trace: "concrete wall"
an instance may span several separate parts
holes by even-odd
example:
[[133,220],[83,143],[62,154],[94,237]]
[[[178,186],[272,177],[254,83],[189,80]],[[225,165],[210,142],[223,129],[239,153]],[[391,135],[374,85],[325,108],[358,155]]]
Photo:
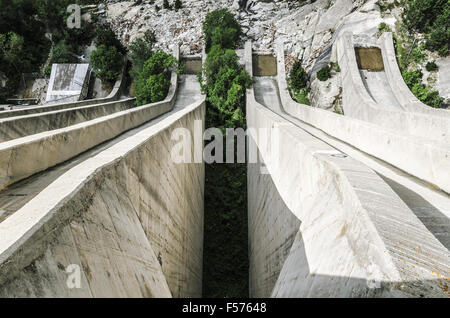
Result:
[[[247,93],[247,121],[252,143],[256,144],[259,155],[259,163],[270,176],[260,176],[262,170],[249,166],[249,226],[251,277],[251,296],[294,297],[380,297],[384,296],[407,297],[448,297],[450,253],[426,228],[415,215],[388,185],[373,171],[362,164],[348,157],[256,102],[251,88]],[[251,71],[251,44],[246,44],[246,68]],[[258,129],[265,131],[266,139],[257,133]],[[294,232],[295,236],[287,256],[285,251],[291,244]],[[270,294],[274,276],[278,276]],[[301,224],[297,233],[295,228],[300,220]],[[266,231],[273,226],[274,231]]]
[[[164,101],[135,108],[99,118],[75,125],[48,132],[44,132],[6,142],[0,144],[0,189],[71,158],[103,142],[113,138],[128,130],[136,127],[173,109],[175,102],[178,85],[178,74],[172,73],[171,87],[167,97]],[[27,160],[17,160],[22,158],[27,158]]]
[[[194,120],[204,121],[205,109],[204,99],[182,109],[174,111],[164,119],[120,142],[73,168],[56,180],[22,208],[0,224],[0,297],[201,297],[202,279],[203,219],[204,164],[175,164],[171,159],[171,150],[175,142],[170,139],[175,128],[186,128],[194,135]],[[66,284],[68,276],[64,269],[71,264],[79,265],[81,269],[81,289],[69,289]]]
[[[66,103],[54,104],[49,106],[45,106],[29,107],[22,109],[6,111],[0,113],[0,118],[6,118],[10,117],[21,116],[38,113],[60,110],[65,109],[85,106],[98,104],[107,103],[117,100],[120,98],[123,87],[126,81],[126,73],[127,63],[126,62],[120,78],[116,82],[111,92],[107,97],[95,99],[79,101],[78,102]],[[179,57],[179,49],[177,46],[174,50],[175,56]],[[127,62],[126,57],[125,60]]]
[[403,108],[404,107],[407,111],[416,112],[438,117],[439,118],[434,120],[441,120],[441,122],[436,121],[436,126],[433,128],[442,131],[446,131],[450,125],[450,111],[443,109],[436,109],[424,104],[414,96],[404,81],[398,65],[394,47],[393,36],[391,32],[385,32],[380,38],[378,42],[382,52],[383,60],[388,81],[396,98]]
[[135,98],[128,98],[128,99],[89,106],[78,107],[74,108],[35,114],[0,119],[0,142],[3,142],[35,134],[46,131],[54,130],[73,125],[111,114],[129,109],[134,106]]
[[[432,184],[450,194],[450,149],[449,145],[432,141],[426,138],[408,135],[370,122],[340,115],[321,109],[299,104],[292,100],[287,89],[284,61],[284,51],[282,43],[278,43],[277,48],[278,70],[278,83],[280,90],[280,96],[284,109],[288,114],[305,122],[321,130],[330,135],[343,141],[408,173]],[[349,92],[351,88],[350,79],[348,84],[344,86],[344,96],[347,89],[347,98],[344,98],[344,107],[350,104],[362,110],[371,102],[360,93],[362,88],[356,86],[353,93]],[[341,66],[343,72],[347,72],[344,78],[351,76],[351,71]],[[398,114],[409,114],[406,112],[398,112]],[[359,72],[353,74],[359,77]]]
[[[343,87],[343,105],[345,115],[351,117],[373,123],[381,127],[387,128],[401,134],[406,134],[435,141],[446,144],[450,144],[450,126],[447,117],[432,116],[422,113],[386,109],[383,105],[378,105],[370,96],[365,87],[360,75],[356,60],[352,32],[344,32],[338,39],[335,44],[335,50],[340,68]],[[388,78],[390,73],[386,70]],[[394,93],[396,88],[393,88]]]

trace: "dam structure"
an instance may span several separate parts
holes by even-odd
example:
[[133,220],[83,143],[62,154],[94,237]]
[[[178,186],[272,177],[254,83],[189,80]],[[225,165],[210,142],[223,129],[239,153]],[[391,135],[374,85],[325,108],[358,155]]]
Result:
[[[120,99],[120,82],[113,91],[114,95],[101,100],[76,102],[68,104],[43,106],[25,111],[14,111],[18,116],[2,114],[8,122],[16,122],[10,127],[22,127],[13,133],[5,129],[1,145],[0,240],[0,297],[201,297],[202,276],[204,164],[175,164],[171,159],[171,151],[175,143],[171,138],[173,130],[180,128],[186,129],[194,134],[195,122],[204,123],[205,101],[195,75],[177,75],[174,71],[168,96],[161,102],[132,108],[133,99]],[[68,273],[71,269],[80,274],[79,280],[74,289],[68,282]],[[179,59],[178,46],[173,54]]]
[[[368,44],[345,31],[334,43],[330,59],[339,63],[341,70],[344,115],[296,103],[290,96],[287,85],[284,45],[278,40],[275,50],[276,59],[271,70],[257,71],[251,43],[246,41],[242,59],[249,74],[255,74],[246,95],[247,151],[257,162],[248,162],[249,297],[449,297],[450,263],[450,156],[448,112],[428,108],[413,97],[399,75],[389,33]],[[119,79],[109,97],[0,112],[0,297],[202,297],[205,163],[175,163],[171,156],[177,141],[172,138],[176,130],[182,128],[193,136],[189,150],[195,154],[194,145],[204,142],[197,130],[205,130],[206,101],[193,70],[185,74],[172,73],[170,89],[165,101],[134,107],[134,98],[122,96],[123,80]],[[358,65],[357,52],[358,47],[379,49],[384,69],[370,75]],[[173,54],[179,60],[189,60],[193,57],[181,57],[176,46]],[[70,281],[74,273],[79,273],[79,281]]]

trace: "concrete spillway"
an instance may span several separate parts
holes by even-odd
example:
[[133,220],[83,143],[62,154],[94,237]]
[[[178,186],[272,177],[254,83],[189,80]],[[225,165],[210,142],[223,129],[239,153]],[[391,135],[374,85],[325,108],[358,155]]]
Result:
[[[359,133],[380,131],[379,127],[365,124],[346,117],[294,103],[286,90],[284,63],[280,63],[278,77],[255,78],[253,90],[248,91],[247,118],[249,128],[267,128],[269,135],[278,136],[278,143],[267,143],[255,133],[250,140],[257,147],[259,163],[249,165],[249,211],[251,296],[260,297],[378,297],[383,296],[406,297],[448,297],[450,261],[448,234],[450,230],[450,199],[447,194],[433,190],[419,180],[406,175],[395,167],[365,153],[366,146],[358,142],[356,136],[345,136],[342,131],[352,132],[339,126],[358,127]],[[247,69],[251,71],[251,45],[246,45]],[[278,50],[278,61],[284,61],[284,55]],[[378,154],[383,157],[383,150]]]
[[[28,173],[19,167],[3,170],[10,186],[0,192],[0,297],[201,297],[202,273],[204,164],[175,164],[171,158],[173,145],[172,131],[183,127],[194,136],[195,125],[204,121],[205,103],[195,76],[180,76],[178,86],[176,74],[172,79],[172,88],[166,101],[120,112],[41,134],[15,139],[13,148],[20,152],[34,142],[37,147],[54,144],[42,154],[50,153],[52,148],[67,155],[27,165]],[[69,284],[67,268],[78,269],[80,285],[74,287]],[[90,130],[91,141],[81,140],[74,147],[75,133]],[[3,155],[12,147],[3,143]],[[15,167],[11,156],[10,163],[1,167]],[[67,145],[67,138],[74,141]]]

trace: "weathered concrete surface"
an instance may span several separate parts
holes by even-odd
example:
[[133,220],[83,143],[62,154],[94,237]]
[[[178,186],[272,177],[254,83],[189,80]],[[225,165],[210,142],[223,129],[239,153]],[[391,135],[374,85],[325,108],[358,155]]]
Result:
[[[95,99],[87,100],[80,101],[71,103],[63,103],[44,106],[28,107],[21,109],[12,110],[0,112],[0,118],[6,118],[10,117],[21,116],[38,113],[60,110],[97,104],[106,103],[118,100],[121,96],[121,92],[126,81],[125,76],[126,67],[127,63],[126,62],[121,75],[117,80],[113,87],[112,91],[110,93],[107,97]],[[179,51],[178,47],[174,47],[174,56],[179,56]]]
[[[74,167],[54,181],[18,211],[0,224],[0,297],[13,297],[197,297],[201,296],[202,273],[204,164],[175,164],[171,159],[171,150],[175,142],[170,139],[175,128],[187,128],[194,137],[194,120],[204,121],[205,109],[204,99],[200,95],[200,100],[188,106],[179,105],[165,118],[121,141]],[[66,283],[68,276],[64,269],[71,264],[79,265],[81,269],[81,289],[68,289]]]
[[118,112],[128,110],[134,106],[135,98],[129,98],[123,100],[89,106],[85,106],[48,112],[0,119],[0,142],[3,142],[47,131],[59,129],[112,114]]
[[[0,144],[0,189],[71,158],[103,142],[116,137],[126,131],[134,128],[173,109],[175,102],[178,83],[178,76],[173,72],[171,82],[171,87],[167,97],[164,101],[135,108],[113,114],[75,125],[48,132],[44,132],[6,142]],[[30,160],[17,160],[17,158],[30,158]]]
[[[450,144],[450,122],[448,117],[441,116],[432,116],[427,114],[415,112],[407,112],[393,109],[389,109],[382,105],[377,104],[372,98],[364,85],[357,65],[352,34],[351,32],[344,32],[337,40],[334,48],[337,60],[341,68],[341,73],[343,88],[343,105],[345,115],[351,117],[369,122],[396,132],[443,143]],[[387,79],[391,76],[385,64]],[[394,93],[398,88],[392,87]],[[399,101],[401,106],[405,106]]]
[[[279,92],[283,108],[286,113],[307,123],[338,139],[347,143],[360,150],[384,161],[400,169],[441,189],[450,194],[450,148],[447,144],[438,143],[422,137],[412,136],[368,122],[345,116],[340,115],[321,109],[299,104],[292,100],[287,90],[286,77],[284,69],[284,50],[281,42],[277,45],[278,71],[278,80]],[[351,102],[355,105],[373,102],[358,97],[360,89],[356,88],[354,98]],[[361,80],[358,69],[355,73]],[[397,114],[410,114],[406,112],[397,112]],[[365,89],[360,80],[361,86]],[[361,110],[364,107],[358,106]],[[344,67],[341,72],[345,72]]]
[[[247,119],[252,138],[260,155],[259,162],[269,174],[274,186],[268,186],[272,191],[275,187],[278,192],[265,195],[262,202],[249,202],[249,216],[254,219],[249,221],[251,269],[265,273],[258,282],[259,272],[252,276],[252,295],[280,297],[381,297],[385,296],[406,297],[448,297],[450,253],[429,231],[383,179],[370,169],[316,138],[256,102],[253,90],[248,90],[247,101]],[[294,229],[285,230],[278,242],[279,233],[269,233],[275,238],[272,244],[268,243],[272,238],[262,238],[254,227],[267,227],[273,224],[273,214],[281,218],[279,225],[290,221],[287,210],[302,222],[293,244],[271,293],[267,293],[271,281],[266,277],[274,277],[285,255],[282,251],[289,246]],[[261,198],[257,193],[263,191],[268,182],[262,182],[257,169],[249,168],[249,200]],[[246,44],[247,67],[251,72],[251,44]],[[265,139],[257,134],[258,129],[265,129]],[[274,253],[280,257],[269,257]],[[274,228],[279,231],[278,223]]]
[[[249,257],[250,261],[249,272],[249,290],[251,297],[270,297],[273,289],[287,257],[288,257],[292,244],[300,226],[300,222],[296,216],[292,213],[281,198],[273,181],[269,174],[261,174],[265,166],[261,163],[257,164],[249,164],[247,173],[249,225]],[[255,143],[250,138],[248,143]]]

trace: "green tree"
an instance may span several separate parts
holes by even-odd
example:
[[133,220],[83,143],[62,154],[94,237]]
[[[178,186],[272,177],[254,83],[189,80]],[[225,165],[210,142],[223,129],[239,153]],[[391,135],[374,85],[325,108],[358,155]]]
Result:
[[306,87],[308,83],[308,76],[305,70],[304,70],[300,61],[296,61],[294,64],[292,69],[289,75],[289,83],[292,88],[296,90],[299,90]]
[[204,23],[203,24],[203,31],[205,39],[206,52],[210,51],[211,47],[218,44],[223,48],[231,49],[235,49],[237,45],[240,36],[242,32],[241,27],[235,18],[233,14],[226,9],[222,9],[211,12],[207,15]]
[[92,52],[90,60],[91,60],[91,64],[94,70],[95,75],[103,81],[114,82],[121,73],[124,63],[123,59],[123,55],[118,51],[116,47],[112,46],[108,47],[102,44],[96,50]]

